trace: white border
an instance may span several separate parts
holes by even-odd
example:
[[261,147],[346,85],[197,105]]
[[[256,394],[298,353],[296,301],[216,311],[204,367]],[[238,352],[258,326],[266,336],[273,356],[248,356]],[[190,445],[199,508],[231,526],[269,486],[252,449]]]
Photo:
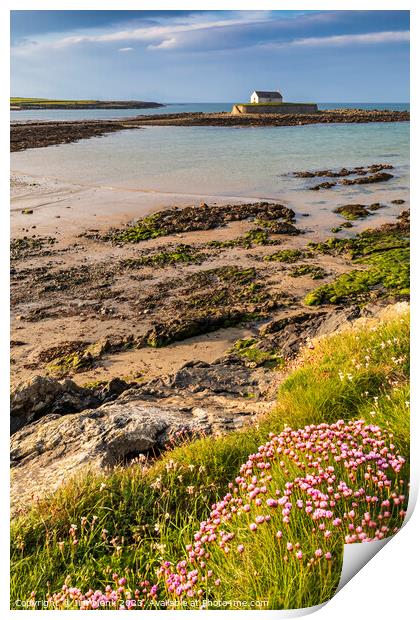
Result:
[[[401,620],[415,617],[409,610],[416,611],[420,550],[419,536],[420,512],[418,508],[408,523],[398,535],[387,544],[385,549],[366,566],[325,606],[318,606],[317,618],[321,620],[335,619],[346,620],[358,616],[361,620],[370,616],[393,619],[398,615]],[[9,84],[9,68],[5,60],[9,58],[9,10],[85,9],[152,10],[198,9],[207,10],[301,10],[411,10],[411,151],[412,171],[418,166],[418,84],[413,77],[418,74],[419,40],[420,34],[417,4],[412,1],[352,1],[291,1],[282,3],[272,0],[249,1],[244,0],[203,2],[199,0],[172,2],[157,0],[138,1],[128,0],[62,0],[5,0],[0,8],[1,84]],[[11,615],[24,613],[20,611],[10,611],[7,593],[9,580],[8,527],[8,455],[9,449],[7,428],[9,384],[7,370],[9,343],[9,320],[8,301],[9,279],[7,266],[9,261],[8,240],[9,221],[7,207],[9,200],[9,93],[4,93],[0,99],[3,164],[1,168],[1,186],[2,198],[0,210],[0,289],[4,295],[0,306],[1,330],[0,341],[2,365],[0,376],[0,390],[3,406],[1,410],[5,427],[2,431],[0,504],[4,521],[1,528],[2,552],[0,574],[2,586],[1,603],[4,612]],[[415,285],[420,252],[418,217],[416,213],[419,195],[418,173],[411,180],[412,228],[412,317],[412,360],[418,361],[419,330],[417,321],[418,293]],[[416,419],[419,390],[416,381],[412,381],[411,484],[410,504],[412,509],[418,491],[420,464],[419,423]],[[247,611],[231,612],[205,611],[199,612],[174,611],[178,618],[194,613],[219,615],[256,613]],[[299,613],[279,611],[266,611],[263,616],[296,617]],[[148,618],[162,612],[142,611]],[[31,614],[56,613],[35,611]],[[79,612],[62,611],[65,615]],[[417,364],[413,365],[416,378]],[[108,612],[95,612],[100,615]]]

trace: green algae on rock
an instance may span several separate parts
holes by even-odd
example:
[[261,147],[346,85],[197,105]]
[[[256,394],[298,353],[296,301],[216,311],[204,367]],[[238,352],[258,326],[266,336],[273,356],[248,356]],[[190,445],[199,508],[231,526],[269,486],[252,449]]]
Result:
[[283,365],[284,361],[283,357],[277,353],[274,349],[268,351],[261,348],[259,348],[259,341],[255,338],[249,338],[247,339],[243,339],[236,341],[231,350],[231,352],[244,359],[246,364],[255,367],[261,366],[265,368],[273,369]]
[[376,229],[370,229],[363,232],[350,239],[331,238],[325,242],[317,244],[313,243],[308,244],[310,248],[319,252],[329,254],[347,254],[354,263],[369,268],[353,270],[341,275],[332,282],[324,285],[309,293],[304,300],[307,305],[318,305],[326,303],[339,303],[351,300],[363,302],[373,296],[377,298],[386,297],[405,298],[410,294],[409,229],[409,212],[405,211],[400,216],[397,222],[384,225]]
[[285,249],[264,257],[264,261],[275,261],[289,263],[293,263],[301,259],[305,258],[309,258],[313,256],[313,254],[309,252],[304,251],[297,249]]
[[104,236],[85,234],[89,237],[97,238],[115,243],[137,243],[144,240],[179,233],[213,229],[224,226],[231,222],[258,218],[266,220],[284,220],[289,223],[293,220],[295,215],[294,211],[278,203],[258,202],[233,205],[217,205],[209,206],[205,204],[198,206],[192,206],[181,208],[170,208],[145,217],[139,220],[134,224],[119,230],[112,230]]
[[365,301],[371,292],[380,297],[387,297],[404,298],[410,294],[409,273],[409,248],[386,250],[375,254],[354,260],[355,263],[371,265],[370,269],[360,270],[353,270],[340,276],[330,284],[326,284],[309,293],[305,298],[305,304],[310,305],[318,305],[326,303],[339,303],[351,300]]
[[369,216],[369,212],[365,205],[359,204],[348,204],[334,209],[334,213],[340,214],[344,217],[349,220],[354,220],[361,219],[365,218]]
[[313,265],[301,264],[303,265],[298,265],[292,268],[288,274],[292,277],[310,276],[314,280],[321,279],[325,278],[328,274],[326,270],[321,267]]

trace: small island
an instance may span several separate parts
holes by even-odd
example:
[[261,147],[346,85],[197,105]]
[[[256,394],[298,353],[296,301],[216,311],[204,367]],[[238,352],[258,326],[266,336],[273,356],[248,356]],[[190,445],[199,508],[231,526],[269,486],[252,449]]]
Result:
[[53,109],[140,109],[165,107],[163,103],[140,101],[135,100],[131,101],[111,101],[89,100],[61,100],[37,98],[30,98],[10,97],[10,109],[14,111],[24,110]]
[[233,105],[231,114],[313,114],[318,112],[318,106],[314,103],[308,103],[284,102],[282,94],[278,91],[260,91],[254,90],[250,97],[250,103],[238,103]]

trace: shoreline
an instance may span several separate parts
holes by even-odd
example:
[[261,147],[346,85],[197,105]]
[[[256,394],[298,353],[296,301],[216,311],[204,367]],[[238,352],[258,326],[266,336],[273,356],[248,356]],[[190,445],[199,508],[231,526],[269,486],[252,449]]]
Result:
[[138,101],[94,101],[90,102],[82,101],[70,101],[67,103],[54,100],[40,102],[36,103],[36,99],[33,103],[19,100],[19,103],[11,103],[10,111],[47,110],[75,110],[108,109],[112,110],[117,109],[149,109],[165,107],[167,105],[156,102]]
[[321,111],[311,114],[247,114],[235,115],[227,112],[219,113],[186,113],[138,116],[121,120],[41,121],[15,122],[10,124],[11,136],[11,153],[33,148],[47,147],[52,145],[69,143],[92,137],[105,135],[110,133],[147,126],[191,126],[238,127],[266,127],[299,126],[312,124],[352,123],[405,122],[410,121],[410,113],[406,111],[379,110],[343,109]]

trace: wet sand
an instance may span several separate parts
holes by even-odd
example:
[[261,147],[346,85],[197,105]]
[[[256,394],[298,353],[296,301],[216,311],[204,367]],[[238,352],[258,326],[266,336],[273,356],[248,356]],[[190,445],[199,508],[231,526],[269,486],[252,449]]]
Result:
[[[326,271],[326,278],[317,282],[306,276],[297,278],[290,275],[290,266],[262,260],[265,256],[281,249],[305,249],[310,241],[320,241],[331,235],[331,227],[342,223],[344,219],[332,213],[338,202],[338,193],[295,192],[278,202],[296,211],[295,225],[302,234],[296,235],[279,234],[269,235],[273,245],[254,244],[250,247],[226,247],[209,250],[209,242],[226,242],[242,237],[255,227],[255,222],[243,219],[213,229],[177,233],[132,244],[114,244],[89,237],[101,236],[112,228],[120,228],[137,219],[173,206],[182,207],[201,204],[243,204],[257,200],[231,196],[197,196],[130,190],[122,188],[76,186],[49,179],[15,174],[12,178],[11,221],[13,239],[32,237],[41,241],[39,247],[17,257],[12,264],[12,381],[14,385],[36,374],[48,374],[48,366],[54,347],[64,353],[78,342],[89,344],[107,341],[123,343],[128,337],[139,338],[150,328],[177,313],[181,315],[193,281],[209,270],[250,269],[255,271],[253,280],[263,293],[263,302],[254,304],[271,319],[280,317],[301,307],[304,295],[318,285],[331,280],[348,269],[350,264],[346,257],[321,256],[313,260],[304,258],[299,264],[315,264]],[[256,322],[246,321],[239,324],[184,339],[161,348],[141,347],[124,350],[124,346],[104,351],[92,367],[70,371],[69,375],[80,385],[95,381],[108,381],[114,377],[142,381],[177,370],[186,362],[199,359],[210,363],[223,355],[238,339],[253,337]],[[342,237],[393,220],[404,206],[390,204],[385,186],[354,191],[354,196],[369,202],[383,202],[385,206],[364,220],[356,221],[350,231],[342,230]],[[177,247],[181,243],[205,252],[205,259],[200,263],[127,268],[127,259],[136,260],[151,253]],[[205,298],[207,289],[197,286],[197,293]],[[233,288],[233,294],[241,296],[241,287]],[[247,302],[246,309],[252,308],[254,302]],[[406,192],[401,192],[401,199],[407,200]]]

